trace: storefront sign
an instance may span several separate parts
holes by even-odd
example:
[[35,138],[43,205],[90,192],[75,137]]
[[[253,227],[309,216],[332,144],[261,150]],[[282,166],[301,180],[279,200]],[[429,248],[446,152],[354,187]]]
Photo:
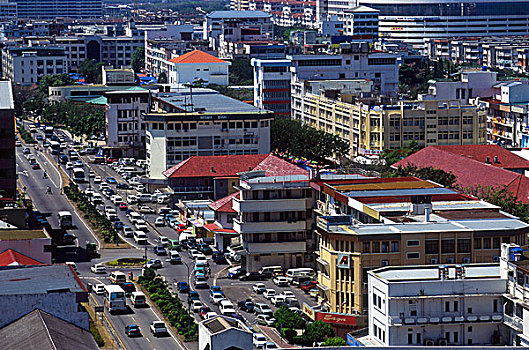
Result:
[[310,319],[314,320],[315,318],[315,313],[312,309],[308,304],[304,303],[303,306],[303,311]]
[[357,322],[357,316],[348,314],[336,313],[315,311],[312,307],[305,303],[304,303],[303,307],[303,311],[305,315],[307,315],[310,319],[315,320],[320,320],[327,323],[333,324],[337,324],[351,326],[356,326]]
[[351,261],[350,256],[349,254],[339,253],[337,255],[337,267],[340,268],[350,268],[351,266]]

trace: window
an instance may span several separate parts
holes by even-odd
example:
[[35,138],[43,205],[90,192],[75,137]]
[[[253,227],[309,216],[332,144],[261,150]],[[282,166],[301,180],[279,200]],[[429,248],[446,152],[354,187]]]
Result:
[[450,303],[449,301],[445,301],[445,312],[450,312]]
[[482,245],[481,238],[474,238],[474,249],[481,249],[482,247]]
[[493,249],[499,249],[500,247],[500,239],[499,237],[495,237],[494,239],[493,237]]
[[410,247],[414,246],[418,246],[420,245],[420,241],[418,240],[408,240],[407,242],[407,246]]
[[420,255],[418,252],[410,252],[408,253],[407,254],[407,258],[410,259],[419,259]]
[[383,243],[382,241],[382,253],[388,253],[389,251],[389,243],[388,241],[384,241]]
[[457,242],[457,252],[460,253],[470,253],[471,251],[471,240],[469,239],[458,239]]
[[372,245],[372,253],[380,253],[380,242],[373,242]]
[[473,331],[473,327],[472,326],[468,326],[467,329],[468,332],[472,332]]
[[408,345],[412,345],[413,343],[413,333],[408,333]]
[[458,343],[459,339],[458,338],[458,331],[454,331],[453,336],[453,343]]
[[489,237],[487,238],[483,238],[483,249],[491,249],[491,238]]
[[391,244],[391,252],[399,252],[399,241],[392,241]]
[[495,299],[493,301],[493,311],[494,313],[498,312],[498,301],[499,300]]
[[369,253],[370,251],[370,242],[363,242],[362,247],[362,252],[365,253]]
[[452,311],[457,312],[458,312],[458,301],[454,301],[454,310]]
[[439,241],[436,239],[429,239],[425,241],[425,253],[428,254],[439,254]]
[[453,239],[443,239],[441,242],[441,253],[443,254],[450,253],[454,253],[455,251],[455,240]]

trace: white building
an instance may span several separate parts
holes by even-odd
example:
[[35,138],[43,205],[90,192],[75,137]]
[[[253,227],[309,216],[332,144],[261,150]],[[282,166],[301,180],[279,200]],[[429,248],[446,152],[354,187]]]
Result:
[[241,198],[233,197],[233,209],[237,212],[237,216],[233,221],[233,229],[241,235],[244,251],[241,264],[247,271],[258,271],[262,266],[279,265],[286,269],[291,268],[310,266],[313,262],[313,253],[315,246],[312,230],[313,215],[309,215],[314,204],[314,200],[308,175],[265,176],[266,171],[253,171],[242,174],[239,185]]
[[145,119],[147,123],[146,136],[146,156],[148,164],[148,174],[150,179],[165,179],[162,172],[174,165],[192,156],[201,156],[243,154],[262,154],[270,152],[270,121],[274,118],[273,113],[225,96],[211,89],[199,88],[193,88],[174,93],[160,93],[153,97],[154,108],[155,112],[146,114]]
[[357,79],[368,79],[373,81],[374,91],[379,93],[384,96],[396,96],[398,89],[398,70],[397,55],[388,53],[372,53],[369,43],[364,41],[347,44],[340,44],[340,54],[300,55],[287,56],[291,61],[292,85],[295,85],[297,80],[334,80]]
[[229,85],[229,67],[231,63],[227,62],[205,52],[199,50],[195,50],[169,60],[167,63],[168,71],[168,82],[171,84],[182,84],[191,83],[197,80],[202,80],[206,86],[208,84],[213,84],[226,86]]
[[106,146],[111,156],[116,158],[127,157],[134,157],[143,156],[145,147],[146,124],[144,117],[145,113],[149,110],[149,90],[138,87],[132,87],[125,90],[110,91],[103,93],[107,100],[107,106],[105,114],[106,120]]
[[68,72],[68,63],[64,48],[55,46],[39,47],[5,47],[2,51],[2,77],[16,83],[23,85],[32,85],[36,83],[45,75],[62,74]]
[[503,326],[503,295],[506,290],[507,280],[501,276],[499,264],[470,264],[468,265],[436,265],[385,267],[368,272],[369,339],[381,346],[435,346],[464,346],[504,345],[506,331]]
[[276,116],[289,116],[291,112],[291,76],[290,69],[291,61],[286,59],[280,60],[251,59],[251,65],[253,66],[254,78],[254,106],[259,108],[273,111]]
[[199,323],[199,339],[198,350],[214,350],[237,349],[245,350],[253,348],[253,333],[240,320],[220,315],[213,318],[203,321]]
[[493,87],[497,82],[497,73],[489,71],[479,71],[466,71],[462,72],[460,81],[430,81],[427,94],[419,95],[419,100],[460,100],[461,102],[468,103],[470,99],[478,97],[493,97]]

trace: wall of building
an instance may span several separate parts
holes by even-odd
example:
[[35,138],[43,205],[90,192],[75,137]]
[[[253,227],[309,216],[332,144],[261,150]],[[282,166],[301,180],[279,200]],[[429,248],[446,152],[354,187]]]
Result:
[[36,239],[26,239],[0,240],[0,252],[1,252],[7,249],[12,249],[23,254],[28,256],[40,262],[47,264],[51,264],[52,262],[51,246],[52,242],[51,238],[40,238]]

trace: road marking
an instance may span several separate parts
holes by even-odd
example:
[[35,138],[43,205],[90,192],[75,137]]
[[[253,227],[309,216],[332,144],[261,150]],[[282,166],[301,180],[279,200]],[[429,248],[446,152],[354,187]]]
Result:
[[150,343],[151,342],[149,338],[148,337],[144,338]]
[[132,320],[136,322],[136,318],[135,320],[134,316],[130,317],[132,318]]

